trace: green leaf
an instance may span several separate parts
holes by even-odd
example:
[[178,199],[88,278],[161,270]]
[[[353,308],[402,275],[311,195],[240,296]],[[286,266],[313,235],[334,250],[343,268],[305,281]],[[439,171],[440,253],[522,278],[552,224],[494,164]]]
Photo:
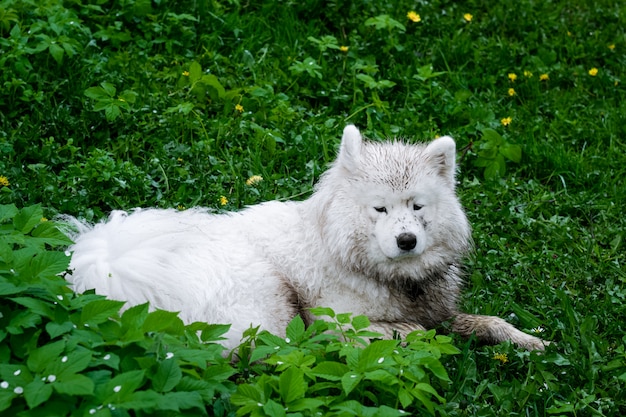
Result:
[[84,95],[90,98],[95,100],[100,101],[104,99],[109,99],[113,96],[109,96],[107,92],[103,88],[98,86],[99,87],[92,87],[88,88],[84,91]]
[[496,147],[500,146],[504,143],[504,139],[503,138],[496,130],[490,128],[486,128],[482,130],[483,135],[482,140],[490,144],[494,147]]
[[225,89],[224,88],[221,84],[216,76],[212,74],[208,74],[203,76],[202,75],[201,82],[204,84],[214,89],[217,93],[218,98],[220,98],[224,97],[225,93]]
[[399,341],[393,340],[377,340],[368,345],[361,353],[356,369],[360,371],[366,371],[377,368],[384,364],[388,364],[393,362],[392,356],[393,352],[397,347]]
[[307,385],[304,379],[304,374],[301,369],[294,367],[290,367],[281,374],[279,378],[279,393],[284,403],[289,403],[303,397],[307,389]]
[[158,392],[166,392],[170,391],[178,384],[182,377],[182,372],[176,360],[172,359],[167,359],[159,363],[158,369],[152,378],[152,387]]
[[228,325],[218,324],[209,324],[204,328],[202,329],[201,336],[201,340],[204,342],[217,341],[224,340],[223,335],[229,331],[231,325],[227,324]]
[[360,383],[364,376],[365,375],[355,372],[349,372],[344,374],[341,380],[343,390],[346,395],[350,394],[355,387]]
[[358,315],[352,318],[352,327],[353,327],[355,331],[360,331],[359,330],[368,328],[371,324],[369,319],[367,316],[363,315]]
[[34,408],[43,403],[49,399],[53,391],[51,385],[46,383],[40,379],[34,379],[33,381],[24,387],[24,397],[29,408]]
[[312,369],[310,373],[316,376],[321,377],[328,380],[335,381],[341,380],[342,377],[350,371],[349,367],[342,363],[329,361],[325,361],[320,363]]
[[115,120],[121,115],[121,111],[118,104],[112,104],[105,107],[105,115],[106,119],[110,122]]
[[512,161],[516,163],[520,163],[522,154],[522,150],[520,146],[508,143],[504,143],[499,149],[499,151],[503,156]]
[[286,416],[286,412],[284,407],[276,402],[270,399],[263,406],[263,410],[267,416],[278,417]]
[[65,234],[58,229],[56,222],[50,221],[45,221],[39,223],[34,229],[31,234],[33,237],[38,238],[36,242],[47,244],[53,246],[66,246],[72,244],[72,240],[68,238]]
[[161,310],[156,310],[148,314],[143,324],[143,332],[159,332],[171,328],[177,328],[182,332],[183,323],[176,312],[172,312]]
[[184,410],[194,408],[200,409],[200,414],[206,415],[205,409],[206,407],[201,395],[199,392],[169,392],[164,394],[159,404],[159,408],[164,410],[173,408],[166,408],[165,404],[173,404],[176,408],[172,411]]
[[303,320],[300,315],[296,315],[289,323],[286,329],[286,336],[290,339],[292,343],[298,343],[302,340],[305,330],[305,325]]
[[108,320],[109,317],[118,315],[120,309],[125,303],[121,301],[117,301],[104,299],[97,299],[86,304],[83,308],[81,314],[81,323],[85,324],[96,325]]
[[11,219],[17,215],[19,211],[15,205],[13,204],[9,204],[7,205],[0,205],[0,223],[2,223],[6,221],[7,220]]
[[63,394],[75,396],[82,396],[93,395],[95,386],[93,381],[85,375],[77,374],[72,374],[64,377],[63,380],[58,380],[52,384],[53,389],[60,394]]
[[195,61],[190,64],[189,71],[189,79],[192,84],[200,80],[202,76],[202,70],[201,65],[197,62]]
[[51,318],[54,316],[50,303],[35,298],[27,297],[18,297],[14,298],[11,298],[12,301],[25,307],[31,310],[31,311],[44,317]]
[[115,86],[113,84],[106,82],[102,82],[101,85],[103,89],[110,98],[112,98],[115,96],[116,90]]
[[43,211],[40,205],[34,205],[27,207],[23,208],[14,215],[13,222],[15,229],[25,234],[27,234],[32,231],[34,227],[40,223],[43,216]]
[[73,328],[74,324],[68,321],[61,323],[53,322],[51,321],[46,324],[45,328],[49,335],[51,339],[53,339],[63,334],[70,332]]
[[56,342],[50,343],[31,351],[27,359],[27,365],[30,370],[35,373],[42,373],[51,360],[59,357],[65,348],[65,341],[61,340]]
[[58,65],[60,65],[63,63],[63,59],[65,51],[59,44],[55,43],[51,43],[49,46],[49,51],[53,58],[54,58]]
[[29,266],[28,272],[34,277],[39,278],[55,278],[69,267],[70,257],[63,252],[58,252],[47,251],[43,252],[39,252],[32,260]]
[[326,316],[333,318],[335,317],[335,313],[333,309],[326,307],[316,307],[314,308],[310,308],[309,311],[314,315],[319,317]]

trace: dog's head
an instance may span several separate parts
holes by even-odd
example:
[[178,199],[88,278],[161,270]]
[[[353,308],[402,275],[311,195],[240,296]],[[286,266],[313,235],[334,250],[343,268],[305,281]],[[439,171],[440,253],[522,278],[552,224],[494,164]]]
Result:
[[459,260],[469,246],[470,230],[467,220],[455,193],[455,141],[446,135],[427,144],[409,144],[398,140],[382,143],[364,141],[356,126],[345,127],[338,158],[319,184],[317,191],[333,201],[328,201],[324,234],[334,246],[341,241],[340,247],[331,247],[349,267],[358,259],[359,268],[382,277],[407,276],[419,279],[434,268],[439,269]]

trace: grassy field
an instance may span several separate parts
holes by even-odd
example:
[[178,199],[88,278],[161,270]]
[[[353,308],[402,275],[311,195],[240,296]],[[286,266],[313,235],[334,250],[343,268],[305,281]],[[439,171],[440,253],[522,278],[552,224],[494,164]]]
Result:
[[[315,415],[407,415],[494,416],[511,415],[616,416],[626,414],[626,262],[624,209],[626,202],[626,5],[610,0],[480,1],[260,1],[2,0],[0,4],[0,214],[0,409],[12,415]],[[67,265],[54,254],[68,242],[38,221],[64,212],[96,221],[113,209],[153,206],[185,208],[200,205],[228,211],[270,199],[305,199],[328,162],[333,159],[343,126],[354,122],[372,140],[398,136],[421,142],[447,133],[456,139],[459,152],[459,193],[474,229],[475,250],[467,263],[467,287],[462,305],[465,311],[502,316],[521,328],[555,342],[542,356],[507,345],[485,346],[459,339],[437,339],[419,340],[403,349],[395,365],[427,353],[446,370],[431,366],[427,377],[415,369],[414,382],[424,383],[403,394],[405,383],[368,373],[359,387],[347,385],[338,365],[323,384],[319,364],[347,357],[348,368],[369,354],[337,352],[339,341],[307,342],[297,322],[291,330],[304,343],[300,350],[280,348],[292,365],[282,366],[274,355],[266,364],[226,364],[217,350],[191,341],[199,329],[212,341],[220,329],[202,326],[181,330],[174,317],[137,310],[120,320],[114,305],[92,296],[74,297],[53,276]],[[54,381],[42,357],[63,356],[84,364]],[[158,358],[171,344],[194,352],[169,369]],[[168,408],[154,399],[170,395],[179,406]],[[140,316],[145,334],[128,336]],[[248,342],[239,353],[258,360],[266,350],[250,354]],[[264,335],[256,343],[267,348],[278,341]],[[117,365],[103,366],[106,355],[118,357]],[[57,268],[35,268],[43,257]],[[103,394],[110,387],[118,397]]]

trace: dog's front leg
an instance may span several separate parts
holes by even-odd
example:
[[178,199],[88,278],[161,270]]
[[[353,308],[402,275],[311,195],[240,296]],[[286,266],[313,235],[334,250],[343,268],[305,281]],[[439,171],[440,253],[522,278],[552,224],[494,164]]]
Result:
[[452,331],[466,337],[475,334],[479,340],[491,344],[497,344],[506,340],[509,340],[519,346],[529,350],[543,350],[550,342],[538,338],[527,334],[519,330],[509,323],[502,319],[494,316],[477,315],[460,313],[454,319],[452,323]]

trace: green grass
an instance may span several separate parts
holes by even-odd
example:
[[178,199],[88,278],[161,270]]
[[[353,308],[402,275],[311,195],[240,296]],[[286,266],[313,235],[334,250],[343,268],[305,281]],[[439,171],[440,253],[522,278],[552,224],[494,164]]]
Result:
[[[468,1],[462,2],[356,1],[249,2],[45,1],[0,1],[0,204],[15,204],[18,208],[41,204],[48,219],[62,212],[97,221],[113,209],[142,206],[185,207],[201,205],[229,211],[270,199],[305,199],[327,163],[333,159],[343,125],[355,122],[370,139],[400,136],[419,141],[450,133],[459,147],[459,193],[474,229],[475,250],[468,262],[464,310],[504,317],[528,331],[543,329],[542,337],[557,342],[543,355],[530,354],[506,345],[491,347],[453,338],[461,353],[441,358],[451,382],[432,383],[443,398],[435,412],[444,415],[622,415],[626,413],[626,330],[623,322],[626,309],[625,237],[626,171],[626,97],[623,81],[626,64],[626,7],[615,1]],[[27,360],[10,346],[23,346],[16,326],[0,331],[0,363],[13,364]],[[259,378],[279,377],[273,366],[247,371],[238,368],[230,380],[272,389],[273,383]],[[0,238],[0,277],[8,277],[9,251],[25,244],[19,239],[7,240],[6,226]],[[238,407],[226,401],[212,404],[214,414],[234,413]],[[151,340],[122,349],[154,351]],[[29,331],[35,347],[41,323],[32,322]],[[253,174],[264,177],[257,185],[245,185]],[[422,19],[413,23],[406,16],[413,9]],[[376,401],[364,394],[362,404],[370,406]],[[225,385],[220,390],[231,393],[237,384]],[[498,353],[508,355],[506,363],[493,357]],[[14,230],[30,233],[19,221]],[[412,413],[429,411],[416,405]]]

